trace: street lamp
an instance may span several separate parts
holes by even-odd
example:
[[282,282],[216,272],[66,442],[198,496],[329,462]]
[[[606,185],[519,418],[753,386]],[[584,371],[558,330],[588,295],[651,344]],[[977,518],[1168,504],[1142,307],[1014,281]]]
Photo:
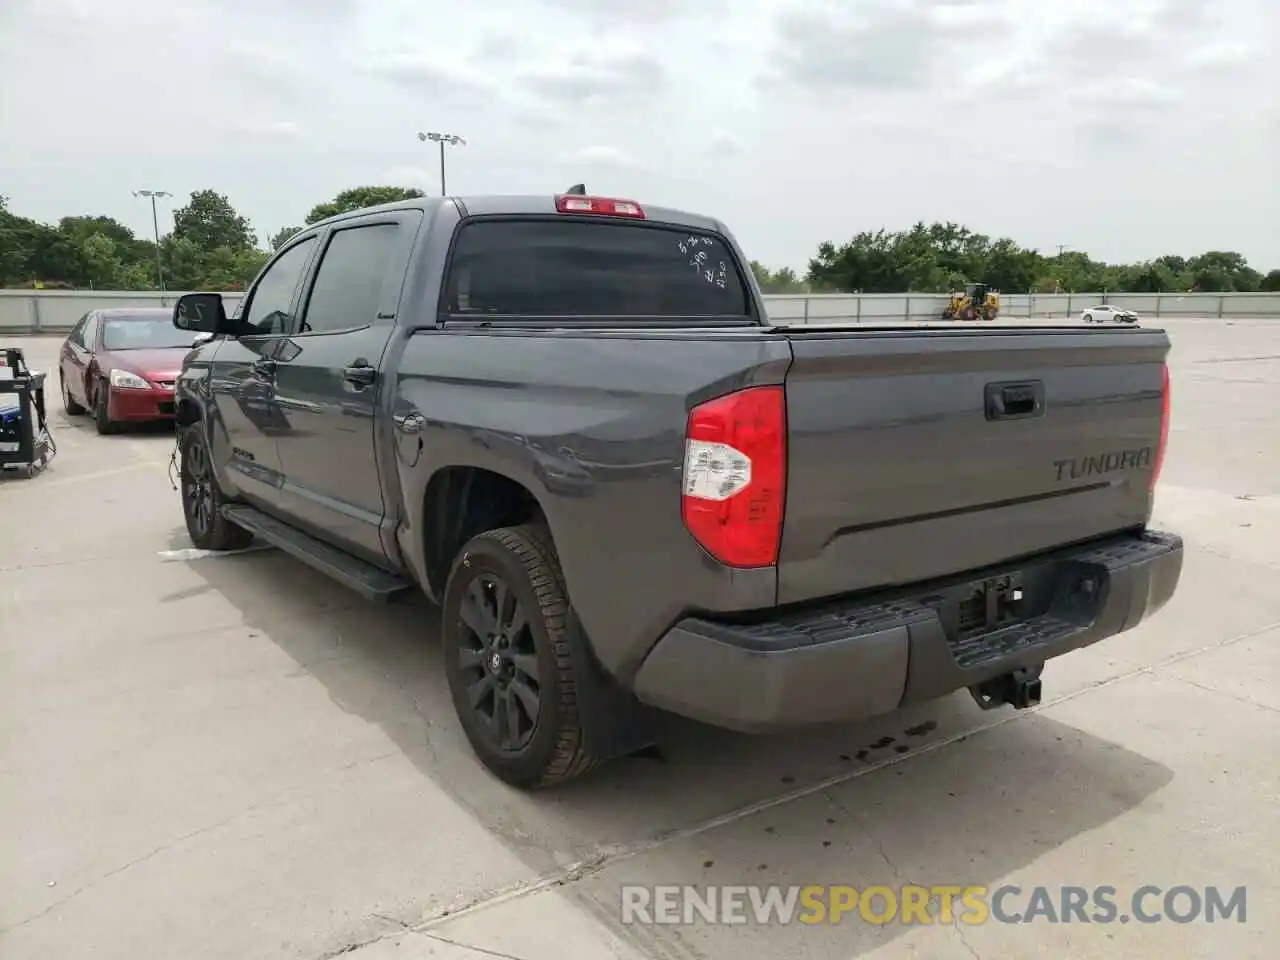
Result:
[[440,159],[440,170],[441,192],[442,197],[447,195],[445,172],[445,143],[452,145],[465,145],[466,141],[462,137],[450,134],[434,132],[419,132],[417,135],[419,140],[423,142],[431,141],[439,143]]
[[150,199],[153,218],[153,226],[156,256],[156,265],[159,290],[164,291],[164,282],[160,246],[160,237],[158,227],[158,218],[156,206],[157,199],[172,197],[171,193],[164,191],[138,190],[133,192],[133,196],[146,198]]

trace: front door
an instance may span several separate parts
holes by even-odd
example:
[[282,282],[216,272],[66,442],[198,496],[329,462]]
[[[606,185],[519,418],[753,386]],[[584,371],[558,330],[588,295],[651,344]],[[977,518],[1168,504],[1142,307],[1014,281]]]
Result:
[[276,400],[292,428],[279,438],[284,475],[283,502],[290,521],[370,562],[385,562],[384,531],[385,507],[376,447],[376,421],[383,354],[392,333],[406,267],[422,213],[411,210],[359,218],[332,228],[289,342],[279,354],[275,377]]
[[314,234],[289,245],[267,267],[248,294],[240,319],[240,336],[222,342],[214,355],[210,379],[215,414],[211,421],[211,451],[221,482],[228,492],[279,513],[282,476],[278,439],[293,428],[275,398],[276,356],[287,342],[286,336],[292,326],[302,278],[318,244]]

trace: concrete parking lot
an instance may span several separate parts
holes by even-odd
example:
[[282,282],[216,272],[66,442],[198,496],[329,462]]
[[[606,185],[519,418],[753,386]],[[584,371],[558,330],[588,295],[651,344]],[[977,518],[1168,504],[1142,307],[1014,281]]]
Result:
[[[983,713],[963,694],[859,727],[758,740],[690,725],[657,752],[612,763],[584,781],[546,795],[507,790],[477,766],[455,721],[439,663],[434,610],[424,602],[375,608],[273,550],[191,560],[177,496],[166,473],[173,431],[148,429],[100,438],[86,419],[53,415],[58,458],[36,479],[0,478],[0,955],[9,960],[272,958],[600,960],[604,958],[925,958],[1272,957],[1280,930],[1280,431],[1280,320],[1172,320],[1173,424],[1156,521],[1187,538],[1182,587],[1167,609],[1134,632],[1053,662],[1045,672],[1045,703],[1035,711]],[[980,885],[1115,887],[1122,909],[1139,887],[1247,888],[1247,915],[1216,922],[873,925],[852,914],[837,925],[639,925],[622,923],[623,884]],[[33,367],[55,370],[58,339],[21,339]]]

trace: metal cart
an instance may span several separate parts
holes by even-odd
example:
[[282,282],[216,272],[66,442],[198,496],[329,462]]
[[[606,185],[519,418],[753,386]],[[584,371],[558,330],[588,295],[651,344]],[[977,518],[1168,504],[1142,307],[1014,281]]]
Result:
[[56,447],[48,426],[44,391],[45,373],[29,371],[21,348],[0,347],[0,470],[14,469],[25,472],[26,477],[33,477],[46,466],[56,453]]

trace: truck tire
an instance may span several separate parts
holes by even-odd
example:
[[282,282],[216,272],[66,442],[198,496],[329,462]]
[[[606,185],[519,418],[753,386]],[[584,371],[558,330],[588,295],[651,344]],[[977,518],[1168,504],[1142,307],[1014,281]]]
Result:
[[221,507],[226,501],[217,481],[206,443],[199,426],[181,428],[178,439],[180,487],[185,522],[191,542],[199,549],[223,551],[247,548],[252,541],[252,533],[228,521],[221,513]]
[[568,600],[558,557],[549,532],[541,526],[527,525],[488,531],[473,538],[461,549],[451,571],[442,602],[442,634],[447,680],[462,728],[481,762],[500,779],[519,788],[532,789],[564,782],[587,772],[595,763],[585,752],[574,677],[572,648],[567,631]]

